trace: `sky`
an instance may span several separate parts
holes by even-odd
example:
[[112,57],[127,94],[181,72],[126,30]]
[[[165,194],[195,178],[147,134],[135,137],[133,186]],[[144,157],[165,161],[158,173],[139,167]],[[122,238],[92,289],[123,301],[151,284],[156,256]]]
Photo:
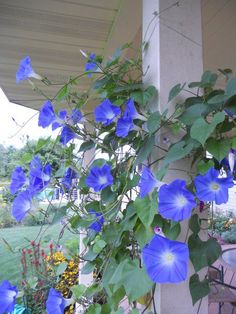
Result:
[[[52,134],[51,129],[44,129],[38,126],[38,111],[31,109],[9,102],[7,98],[0,87],[0,144],[7,146],[13,145],[17,148],[23,147],[26,141],[26,137],[28,134],[30,139],[37,139],[40,137],[46,137]],[[27,121],[30,119],[29,123]],[[21,127],[25,124],[23,128]]]

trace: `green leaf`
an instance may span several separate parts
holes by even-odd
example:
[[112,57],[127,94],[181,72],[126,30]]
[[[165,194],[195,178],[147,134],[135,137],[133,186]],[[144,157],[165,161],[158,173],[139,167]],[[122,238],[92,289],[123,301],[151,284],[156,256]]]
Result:
[[61,221],[62,218],[66,216],[67,212],[67,211],[70,206],[68,203],[67,205],[59,207],[60,208],[56,208],[56,211],[51,222],[51,224],[56,224]]
[[186,84],[184,83],[181,87],[181,84],[178,84],[176,85],[170,90],[168,98],[168,102],[170,102],[172,100],[182,91]]
[[193,105],[185,109],[185,110],[182,115],[178,118],[180,121],[186,125],[190,125],[194,123],[195,120],[201,116],[206,109],[206,105],[203,103],[197,103]]
[[202,241],[197,234],[193,234],[189,237],[188,244],[190,251],[190,259],[193,265],[196,272],[207,266],[211,265],[217,260],[221,253],[221,246],[217,243],[215,239],[211,238],[206,241]]
[[199,275],[197,274],[195,274],[190,277],[189,287],[192,298],[192,301],[193,305],[199,300],[206,296],[210,293],[210,288],[209,283],[207,279],[205,279],[202,281],[199,280]]
[[117,313],[117,308],[119,305],[121,301],[125,296],[125,290],[123,286],[122,285],[119,289],[112,293],[113,294],[109,297],[108,302],[110,306],[113,310],[115,310],[114,314],[115,313]]
[[56,275],[59,276],[62,274],[63,274],[67,267],[67,262],[63,262],[59,264],[56,270]]
[[219,112],[215,114],[211,122],[212,123],[208,123],[201,117],[196,120],[192,126],[190,132],[191,137],[196,140],[200,142],[203,146],[205,143],[205,142],[211,134],[215,129],[218,124],[224,121],[225,117],[224,113],[223,112]]
[[128,84],[124,86],[119,86],[114,89],[115,94],[116,93],[119,93],[124,91],[128,91],[137,90],[141,88],[142,88],[143,85],[141,84]]
[[226,102],[224,106],[224,108],[230,111],[231,113],[235,115],[236,113],[236,95],[234,95],[230,97]]
[[142,106],[143,106],[143,91],[142,91],[138,90],[140,91],[135,91],[131,93],[131,96],[134,100],[136,102]]
[[142,106],[144,106],[148,104],[157,94],[157,91],[155,87],[153,86],[149,86],[148,88],[143,91],[140,90],[132,92],[130,96],[134,99],[134,101],[138,103]]
[[54,176],[57,178],[59,177],[59,178],[64,176],[66,169],[64,162],[63,164],[61,164],[60,168],[57,170]]
[[81,274],[89,274],[93,272],[95,267],[95,265],[93,263],[89,262],[87,262],[83,267],[81,270]]
[[118,266],[110,280],[110,284],[120,284],[124,286],[127,295],[130,302],[132,302],[142,296],[149,292],[153,288],[153,283],[148,277],[144,268],[139,268],[139,260],[136,259],[131,261],[126,259],[121,263]]
[[146,228],[143,224],[144,223],[138,222],[140,223],[137,223],[134,230],[134,234],[137,241],[140,247],[142,248],[151,240],[154,235],[153,231],[151,227],[150,228]]
[[111,314],[124,314],[124,309],[123,308],[120,308],[114,312],[113,310]]
[[193,144],[191,143],[185,146],[185,142],[183,141],[179,141],[181,142],[176,143],[170,147],[169,151],[168,151],[164,160],[164,165],[167,165],[175,161],[183,158],[191,152],[193,148]]
[[199,216],[196,214],[195,214],[192,216],[191,217],[189,221],[189,227],[192,232],[197,234],[199,233],[201,228],[200,229],[200,225]]
[[227,95],[228,96],[232,96],[236,94],[236,77],[234,77],[230,79],[227,83],[225,88],[225,92]]
[[232,148],[235,149],[236,149],[236,138],[235,136],[232,140]]
[[93,252],[98,253],[100,253],[106,245],[106,242],[105,241],[101,239],[101,240],[96,241],[94,245],[93,246]]
[[88,142],[83,142],[80,147],[79,152],[84,152],[89,150],[93,148],[94,146],[95,148],[95,143],[92,141],[86,141]]
[[155,214],[157,214],[157,201],[151,201],[148,196],[144,198],[136,198],[133,205],[135,208],[138,216],[143,224],[147,229],[150,228],[151,225],[153,221]]
[[137,213],[136,215],[136,210],[134,206],[134,202],[130,202],[127,207],[125,211],[125,215],[121,222],[122,231],[132,230],[134,227],[138,218]]
[[137,309],[133,309],[128,313],[131,314],[139,314],[139,310]]
[[74,298],[78,300],[82,297],[87,288],[85,285],[81,284],[77,285],[75,285],[70,288],[71,292],[72,290],[73,296]]
[[60,102],[61,101],[66,98],[69,94],[70,92],[70,88],[69,84],[67,84],[63,86],[59,91],[59,92],[56,97],[56,100]]
[[94,304],[92,305],[91,305],[87,311],[87,314],[99,314],[101,313],[101,309],[102,309],[100,304]]
[[34,156],[30,153],[25,153],[21,158],[20,163],[23,164],[30,163],[33,157]]
[[116,197],[117,199],[117,195],[116,193],[112,191],[110,186],[106,187],[106,188],[102,190],[101,194],[101,198],[104,203],[108,203],[114,201],[115,201]]
[[192,82],[188,84],[188,87],[191,88],[201,87],[201,82]]
[[107,314],[111,312],[111,309],[108,303],[106,303],[102,305],[102,307],[101,314]]
[[180,223],[176,222],[172,222],[170,226],[170,228],[165,229],[165,231],[163,230],[166,237],[170,239],[171,240],[176,240],[179,235],[181,231],[181,228]]
[[35,152],[39,152],[40,150],[50,142],[51,138],[51,136],[47,137],[49,138],[43,139],[45,138],[40,138],[37,143],[36,145]]
[[201,174],[205,174],[213,165],[214,167],[214,162],[212,159],[206,162],[202,160],[199,161],[201,162],[198,162],[197,166],[198,172]]
[[145,139],[145,140],[139,151],[133,167],[135,167],[139,164],[143,162],[143,161],[147,159],[151,152],[155,143],[155,135],[152,135]]
[[143,104],[146,105],[151,102],[152,99],[157,96],[157,91],[155,87],[156,86],[149,86],[143,93]]
[[216,95],[211,98],[206,102],[211,105],[213,104],[217,104],[222,103],[223,105],[224,101],[226,101],[228,98],[228,96],[223,94],[220,94]]
[[94,284],[90,286],[86,289],[85,293],[86,297],[90,298],[95,294],[99,293],[102,289],[102,286],[99,284]]
[[161,115],[159,111],[155,111],[157,112],[152,113],[148,119],[147,123],[147,127],[149,132],[152,133],[156,132],[156,130],[160,127],[161,119]]
[[201,81],[201,87],[209,87],[207,86],[213,87],[215,84],[218,77],[219,76],[215,73],[210,72],[212,71],[205,71],[202,76]]
[[108,75],[106,76],[101,79],[96,80],[92,85],[92,88],[95,89],[99,89],[105,86],[111,78],[112,77]]
[[121,241],[122,230],[121,225],[120,225],[116,223],[110,223],[110,224],[104,227],[103,232],[103,238],[106,243],[110,244],[115,247],[117,247],[120,245]]
[[95,260],[98,254],[93,251],[91,250],[93,249],[89,249],[89,250],[83,257],[85,261],[91,261]]
[[230,149],[231,145],[230,141],[227,139],[223,139],[217,140],[214,138],[210,138],[209,140],[208,138],[206,145],[206,149],[209,153],[213,155],[214,158],[220,162],[221,160],[227,156]]

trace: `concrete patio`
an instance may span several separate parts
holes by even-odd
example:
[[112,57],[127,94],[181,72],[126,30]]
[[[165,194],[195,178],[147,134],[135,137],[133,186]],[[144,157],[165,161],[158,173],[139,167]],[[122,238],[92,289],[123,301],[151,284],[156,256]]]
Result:
[[[213,265],[218,268],[220,268],[222,265],[224,268],[224,279],[225,283],[235,286],[236,286],[236,274],[235,270],[232,269],[225,263],[220,259]],[[235,314],[236,312],[236,307],[234,307],[230,304],[229,303],[225,303],[222,307],[221,312],[221,314]],[[217,303],[213,303],[209,304],[209,314],[218,314],[219,307]],[[236,248],[236,245],[234,244],[225,244],[223,245],[222,246],[222,251],[233,248]],[[235,303],[236,301],[236,291],[232,291],[235,293]]]

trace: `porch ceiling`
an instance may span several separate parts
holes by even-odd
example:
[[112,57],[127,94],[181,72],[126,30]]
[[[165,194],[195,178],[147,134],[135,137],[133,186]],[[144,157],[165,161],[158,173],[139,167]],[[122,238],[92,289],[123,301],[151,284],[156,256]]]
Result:
[[[27,82],[17,85],[15,81],[15,73],[20,60],[27,55],[31,57],[35,71],[40,74],[44,75],[54,82],[65,82],[70,75],[77,75],[83,70],[86,61],[80,53],[80,49],[98,54],[111,55],[117,47],[134,39],[140,31],[142,15],[142,0],[16,0],[0,0],[0,86],[6,94],[10,101],[29,107],[39,109],[44,99],[33,92]],[[236,60],[235,56],[236,38],[235,26],[236,0],[202,0],[203,50],[204,69],[217,70],[217,68],[224,68],[229,67],[236,71]],[[54,96],[58,89],[51,87],[46,90],[50,97]],[[84,79],[80,84],[82,91],[88,84],[88,79]]]
[[[33,67],[37,73],[46,76],[53,82],[65,82],[71,76],[77,75],[84,70],[85,58],[81,55],[80,50],[108,55],[112,54],[116,48],[128,41],[132,41],[141,25],[141,6],[142,0],[29,0],[0,0],[0,86],[6,94],[10,101],[26,106],[37,109],[41,106],[44,99],[32,91],[28,83],[24,82],[17,85],[15,81],[15,75],[19,61],[28,54],[32,59]],[[55,95],[58,88],[52,87],[46,89],[42,86],[44,91],[51,97]],[[84,79],[79,85],[82,90],[86,88],[89,79]],[[129,17],[132,11],[132,18]]]

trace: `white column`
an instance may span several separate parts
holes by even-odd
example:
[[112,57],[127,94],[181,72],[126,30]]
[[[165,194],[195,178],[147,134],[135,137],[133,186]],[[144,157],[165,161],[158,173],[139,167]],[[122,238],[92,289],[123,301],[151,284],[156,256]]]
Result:
[[[143,69],[145,74],[143,80],[145,85],[154,85],[158,91],[158,98],[152,103],[152,111],[159,110],[162,112],[167,108],[172,112],[176,102],[167,104],[168,95],[171,88],[176,84],[185,82],[198,81],[201,77],[203,71],[202,48],[201,4],[201,0],[184,0],[180,1],[170,0],[143,0],[143,41],[147,41],[147,48],[144,52],[143,57]],[[198,313],[198,304],[193,307],[191,297],[189,291],[189,283],[187,279],[185,282],[178,284],[166,284],[157,287],[155,300],[156,300],[157,313],[166,314],[204,314],[208,313],[207,297],[203,300]],[[179,177],[186,177],[182,171],[171,171],[165,179],[165,181],[171,181]],[[190,163],[183,161],[175,163],[175,168],[182,169],[190,168]],[[178,239],[183,241],[186,235],[187,229],[187,222],[182,223],[182,233]],[[178,97],[179,100],[184,97],[191,97],[183,91]],[[189,269],[189,275],[193,274],[193,270],[190,264]],[[157,16],[154,20],[154,11]]]
[[[87,262],[85,262],[78,264],[80,265],[79,274],[79,283],[84,285],[88,286],[92,283],[93,279],[93,275],[92,273],[88,274],[83,274],[82,275],[81,270],[86,263]],[[95,152],[94,148],[92,148],[84,153],[83,164],[83,168],[90,166],[94,159],[94,152]],[[83,253],[85,249],[85,247],[83,241],[86,235],[80,234],[80,253]],[[90,132],[94,132],[92,131],[94,130],[91,124],[87,123],[86,122],[84,127]],[[83,232],[83,230],[80,231]]]

